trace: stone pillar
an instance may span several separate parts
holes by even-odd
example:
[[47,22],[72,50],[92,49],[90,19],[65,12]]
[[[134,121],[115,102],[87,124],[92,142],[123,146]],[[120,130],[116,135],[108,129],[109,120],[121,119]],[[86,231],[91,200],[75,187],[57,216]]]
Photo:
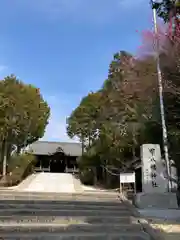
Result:
[[161,152],[160,147],[158,144],[145,144],[141,146],[141,151],[142,171],[142,191],[145,193],[163,193],[167,191],[167,181],[164,177],[164,168],[161,156]]
[[40,172],[42,169],[42,163],[40,158]]

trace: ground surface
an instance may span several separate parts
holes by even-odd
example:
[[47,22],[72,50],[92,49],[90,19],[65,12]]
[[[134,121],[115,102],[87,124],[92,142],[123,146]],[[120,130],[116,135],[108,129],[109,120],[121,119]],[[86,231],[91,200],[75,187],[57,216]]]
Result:
[[101,192],[106,191],[106,190],[98,188],[99,187],[90,186],[86,186],[81,183],[79,179],[72,174],[66,173],[47,173],[41,172],[43,173],[36,173],[29,176],[18,185],[16,186],[4,188],[0,188],[2,191],[3,189],[10,190],[20,191],[33,192],[54,192],[59,193],[57,192],[68,193],[78,193],[90,191],[90,192],[103,191]]
[[143,240],[147,239],[150,240],[150,238],[143,230],[141,226],[126,206],[117,197],[117,193],[95,192],[97,193],[72,194],[34,193],[1,191],[0,200],[0,235],[2,239],[38,239],[51,240],[55,239],[68,240],[80,240],[84,239],[89,240],[97,239],[100,240]]
[[42,173],[33,174],[26,179],[18,186],[14,188],[14,189],[22,191],[44,192],[59,192],[74,193],[78,191],[82,193],[83,189],[79,180],[75,178],[72,174],[64,173],[46,173],[42,172]]
[[[146,239],[150,240],[150,236],[145,233],[137,218],[133,216],[128,207],[117,198],[117,193],[99,190],[92,187],[85,187],[73,175],[69,174],[42,173],[31,175],[18,186],[14,188],[1,189],[0,194],[0,239],[54,239],[79,240],[84,239],[91,240],[95,239],[124,240],[142,240]],[[148,219],[151,226],[157,230],[157,235],[159,231],[165,240],[180,240],[180,213],[176,210],[171,210],[170,214],[167,210],[140,209],[140,213]],[[131,198],[133,196],[127,196]]]
[[[165,207],[164,205],[167,205],[162,203],[159,208],[155,207],[150,207],[146,206],[146,208],[142,209],[137,209],[143,218],[144,219],[148,220],[150,226],[155,230],[154,232],[156,236],[156,239],[161,240],[161,239],[166,240],[179,240],[180,238],[180,209],[176,208],[177,209],[168,209],[167,206]],[[132,202],[132,197],[128,195],[126,196],[129,197],[129,202],[133,203]]]
[[179,240],[180,238],[180,210],[176,209],[141,209],[140,212],[149,222],[149,223],[153,229],[154,228],[157,232],[157,234],[159,233],[163,238],[163,240]]

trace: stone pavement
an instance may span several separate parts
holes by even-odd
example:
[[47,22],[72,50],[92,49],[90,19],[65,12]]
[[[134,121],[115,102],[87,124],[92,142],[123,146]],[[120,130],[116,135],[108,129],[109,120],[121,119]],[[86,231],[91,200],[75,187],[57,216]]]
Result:
[[91,240],[95,239],[102,240],[151,240],[151,238],[143,229],[137,219],[123,202],[119,200],[116,193],[98,192],[94,193],[74,194],[37,193],[18,192],[5,191],[0,191],[0,239],[8,240],[17,239],[38,239],[51,240],[55,239],[68,240],[83,240],[81,239]]
[[180,238],[180,209],[178,208],[174,209],[170,208],[168,210],[167,205],[167,203],[165,207],[163,203],[161,206],[161,208],[153,207],[152,206],[147,208],[147,206],[143,209],[138,209],[132,208],[132,198],[128,199],[126,193],[126,196],[124,195],[121,196],[125,203],[131,208],[134,213],[135,216],[139,216],[139,220],[145,227],[147,232],[148,231],[154,238],[154,239],[161,240],[179,240]]
[[[30,183],[27,187],[21,190],[25,191],[42,192],[54,192],[73,193],[77,192],[80,188],[81,186],[80,181],[77,180],[73,175],[74,174],[66,173],[48,173],[42,172],[40,173],[36,173],[36,177]],[[79,185],[77,189],[76,188],[77,184],[78,185],[79,182]],[[19,189],[19,188],[20,187],[16,188]]]
[[157,235],[163,239],[164,240],[179,240],[180,238],[180,210],[178,209],[140,209],[139,212],[148,220],[151,227],[156,230]]
[[151,227],[156,230],[157,235],[159,235],[159,240],[163,239],[164,240],[179,240],[180,238],[180,221],[177,222],[175,221],[164,219],[151,218],[149,219],[148,219]]

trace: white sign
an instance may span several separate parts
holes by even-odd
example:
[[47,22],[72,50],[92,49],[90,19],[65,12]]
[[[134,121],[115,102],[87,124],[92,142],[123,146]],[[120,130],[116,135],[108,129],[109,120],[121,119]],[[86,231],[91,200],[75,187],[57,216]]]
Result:
[[120,173],[120,183],[135,183],[135,173]]
[[142,184],[143,192],[147,193],[151,193],[155,192],[158,193],[162,193],[166,192],[167,188],[167,182],[165,179],[163,175],[164,169],[163,163],[161,157],[161,153],[160,146],[157,144],[145,144],[141,146],[141,151],[142,171]]

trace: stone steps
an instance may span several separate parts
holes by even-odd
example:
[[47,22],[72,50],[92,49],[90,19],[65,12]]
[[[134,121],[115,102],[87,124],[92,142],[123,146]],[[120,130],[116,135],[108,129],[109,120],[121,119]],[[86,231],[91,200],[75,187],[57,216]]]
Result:
[[23,215],[36,216],[48,216],[50,213],[51,211],[51,215],[56,216],[70,216],[68,217],[75,216],[88,216],[86,217],[93,216],[120,216],[118,215],[129,216],[130,214],[131,213],[127,210],[120,211],[104,210],[79,210],[73,209],[75,210],[70,210],[66,209],[62,210],[52,209],[54,210],[38,209],[32,209],[24,208],[26,209],[21,208],[23,209],[4,209],[6,210],[1,209],[0,211],[0,215],[3,216],[7,216],[11,215],[16,216],[20,215],[25,216]]
[[47,240],[151,240],[151,238],[145,233],[138,233],[133,235],[130,233],[126,233],[122,234],[118,233],[113,234],[111,233],[80,233],[76,234],[76,233],[72,235],[68,234],[69,233],[59,235],[59,233],[46,233],[46,235],[38,233],[38,235],[37,237],[37,233],[35,233],[29,232],[27,236],[27,233],[12,233],[8,234],[9,236],[5,233],[3,234],[2,232],[1,237],[4,239],[2,240],[23,239],[36,240],[40,239]]
[[37,210],[42,208],[46,210],[58,210],[62,209],[75,210],[73,209],[80,210],[84,210],[82,209],[90,210],[94,210],[103,209],[108,207],[109,210],[113,211],[113,210],[117,211],[122,210],[127,210],[125,206],[123,205],[108,205],[110,206],[104,205],[98,205],[85,203],[81,204],[77,204],[73,203],[74,204],[70,204],[64,203],[66,204],[51,203],[51,205],[50,205],[47,203],[35,203],[37,204],[25,202],[24,203],[20,202],[15,204],[11,202],[12,203],[7,203],[5,204],[0,202],[0,210],[10,209],[11,210],[16,209],[20,209],[25,208],[30,209]]
[[[73,200],[74,201],[93,201],[97,202],[101,200],[101,202],[108,202],[112,199],[108,199],[92,198],[85,197],[81,198],[65,197],[61,196],[63,197],[49,196],[45,197],[41,196],[27,196],[29,195],[23,196],[10,196],[12,195],[6,196],[8,195],[4,196],[5,195],[1,196],[0,197],[0,201],[3,200],[18,200],[20,201],[24,200],[35,201],[33,200],[37,201],[39,200],[44,201],[48,201],[46,200],[53,201],[63,200],[65,201],[69,200],[69,201]],[[117,201],[112,201],[118,203],[118,199]]]
[[34,196],[38,195],[43,196],[48,196],[52,194],[54,195],[52,196],[72,196],[74,197],[79,196],[79,197],[83,196],[92,197],[90,196],[101,197],[106,197],[110,198],[110,197],[114,198],[119,193],[115,192],[99,191],[94,191],[88,192],[90,191],[85,191],[81,193],[66,193],[60,192],[62,193],[54,192],[55,193],[44,192],[22,191],[16,190],[2,189],[1,187],[0,191],[1,195],[3,194],[7,194],[22,195],[24,196],[28,194]]
[[[2,194],[0,198],[0,237],[4,239],[40,239],[55,240],[59,239],[70,240],[94,240],[102,240],[151,240],[150,236],[144,232],[142,227],[123,202],[118,199],[116,195],[107,193],[100,195],[99,193],[95,194],[78,194],[74,195],[64,194],[60,195],[50,194],[52,198],[50,200],[48,194],[31,193],[30,196],[22,192],[18,193],[7,192],[6,195],[7,200],[4,200]],[[11,200],[16,197],[20,200]]]
[[5,199],[0,199],[0,203],[1,207],[4,206],[4,207],[9,205],[13,206],[24,205],[31,205],[35,206],[36,205],[40,205],[43,209],[45,205],[46,206],[49,206],[49,203],[54,206],[69,206],[76,205],[77,207],[81,206],[83,208],[87,208],[85,207],[89,206],[93,208],[97,207],[98,208],[102,208],[107,207],[119,209],[127,209],[124,204],[121,203],[121,201],[114,202],[94,201],[89,201],[73,200],[69,200],[65,199],[61,200],[46,200],[48,199],[33,200],[26,198],[27,199],[23,198],[25,199],[17,200],[10,199],[4,200]]
[[88,194],[55,194],[53,193],[49,194],[45,193],[25,192],[5,191],[0,191],[0,200],[32,200],[30,201],[38,200],[45,201],[49,200],[54,201],[90,201],[94,202],[98,201],[103,202],[108,202],[110,201],[119,203],[119,198],[117,194],[118,193],[109,195],[107,193],[105,194],[99,194],[95,195],[94,193]]
[[70,196],[68,197],[59,197],[51,196],[47,197],[39,196],[27,196],[29,195],[23,196],[15,196],[11,195],[7,196],[2,195],[1,197],[0,195],[0,201],[3,200],[8,200],[21,201],[25,200],[32,201],[71,201],[86,202],[90,201],[99,202],[103,203],[111,201],[114,203],[118,203],[119,202],[117,198],[117,200],[104,198],[103,199],[99,198],[87,198],[89,197],[74,198]]
[[103,224],[104,226],[112,224],[126,225],[129,224],[129,225],[134,224],[138,225],[138,220],[133,217],[117,216],[103,216],[103,218],[98,216],[87,217],[85,216],[71,217],[73,216],[68,217],[60,216],[47,216],[45,219],[44,216],[14,216],[10,215],[12,216],[0,216],[0,225],[9,223],[10,224],[16,224],[14,223],[21,224],[27,224],[25,223],[34,224],[61,224],[82,224],[86,223],[91,224]]
[[82,224],[71,224],[73,225],[65,224],[59,224],[37,223],[10,223],[6,222],[0,224],[0,231],[1,233],[26,232],[32,231],[35,233],[45,233],[43,234],[50,232],[56,233],[63,234],[67,233],[72,235],[74,234],[86,232],[90,233],[94,233],[94,234],[106,232],[107,233],[126,233],[130,232],[133,234],[137,234],[143,230],[140,224],[132,224],[134,225],[126,224],[105,224],[107,225],[101,224],[90,224],[86,223]]
[[[87,210],[97,210],[99,206],[88,206],[90,205],[77,206],[74,204],[69,206],[67,205],[50,205],[52,206],[46,205],[45,204],[43,205],[44,209],[49,210],[61,210],[68,208],[68,210],[74,210],[76,207],[76,210],[82,210],[84,207]],[[10,210],[17,209],[15,210],[25,208],[32,209],[32,211],[40,209],[43,206],[39,204],[34,205],[32,204],[18,204],[17,206],[12,204],[5,205],[1,205],[0,203],[0,212],[1,210],[10,209]],[[109,206],[109,210],[111,211],[115,210],[114,211],[122,210],[126,211],[126,209],[122,207],[122,209],[119,205],[119,207],[112,206]],[[102,206],[101,209],[105,208],[105,206]]]
[[[14,216],[11,215],[7,216],[0,216],[0,224],[13,223],[29,223],[36,224],[40,223],[59,224],[81,224],[86,222],[88,217],[84,216],[80,216],[76,217],[70,216],[53,216],[49,215],[44,218],[44,216],[26,216],[28,215],[20,216]],[[122,224],[120,225],[127,224],[138,224],[138,220],[135,218],[131,216],[103,216],[103,218],[99,216],[89,216],[88,219],[88,223],[91,224],[104,224],[104,226],[108,225],[109,224]]]

